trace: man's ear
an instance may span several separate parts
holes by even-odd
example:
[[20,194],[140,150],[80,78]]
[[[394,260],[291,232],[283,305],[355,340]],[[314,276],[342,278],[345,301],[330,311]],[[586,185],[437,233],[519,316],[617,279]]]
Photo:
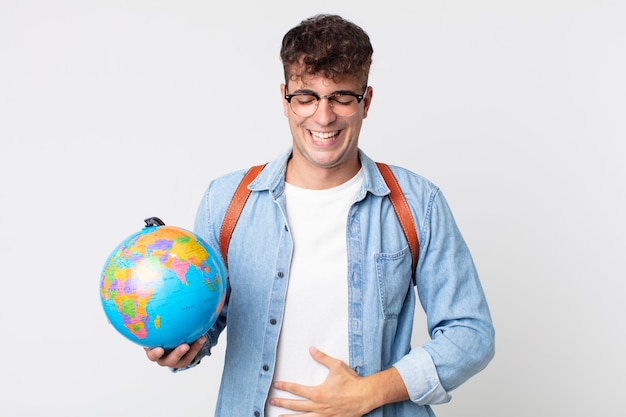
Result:
[[370,86],[368,86],[363,99],[364,105],[363,118],[366,118],[368,113],[369,108],[373,97],[373,88]]
[[288,117],[289,105],[286,99],[285,100],[286,86],[283,82],[280,86],[281,99],[282,101],[284,111],[284,115],[287,117]]

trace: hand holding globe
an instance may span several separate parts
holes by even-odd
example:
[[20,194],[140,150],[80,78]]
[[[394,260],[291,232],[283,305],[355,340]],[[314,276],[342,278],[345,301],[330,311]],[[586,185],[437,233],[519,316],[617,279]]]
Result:
[[100,280],[100,298],[105,313],[112,326],[127,339],[146,348],[161,348],[168,350],[176,348],[184,355],[189,348],[180,345],[192,345],[191,350],[197,350],[203,343],[202,335],[214,324],[224,303],[226,291],[225,268],[219,256],[199,236],[181,228],[166,225],[158,218],[148,218],[144,229],[126,238],[115,248],[105,263]]

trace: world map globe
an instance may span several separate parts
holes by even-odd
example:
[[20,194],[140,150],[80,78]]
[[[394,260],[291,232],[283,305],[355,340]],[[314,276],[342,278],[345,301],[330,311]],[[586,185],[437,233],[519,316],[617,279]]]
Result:
[[161,347],[171,349],[183,343],[191,343],[204,334],[215,322],[224,303],[226,291],[225,272],[224,264],[212,248],[197,235],[179,227],[167,226],[159,219],[155,217],[144,220],[147,226],[122,241],[113,251],[106,261],[101,276],[99,288],[102,306],[110,324],[122,335],[134,343],[148,348]]

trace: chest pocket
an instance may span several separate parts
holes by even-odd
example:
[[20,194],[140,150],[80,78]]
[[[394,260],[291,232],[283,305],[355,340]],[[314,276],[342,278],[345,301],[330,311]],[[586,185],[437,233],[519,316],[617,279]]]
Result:
[[376,273],[379,288],[381,308],[385,320],[392,319],[396,319],[402,308],[408,292],[411,290],[412,280],[412,260],[410,248],[407,246],[401,251],[394,253],[380,253],[375,255]]

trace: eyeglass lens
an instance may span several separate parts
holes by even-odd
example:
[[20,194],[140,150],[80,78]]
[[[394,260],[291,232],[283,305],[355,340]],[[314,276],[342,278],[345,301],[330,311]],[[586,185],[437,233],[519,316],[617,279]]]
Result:
[[[320,102],[316,96],[307,94],[297,94],[292,96],[289,103],[292,110],[296,114],[302,117],[307,117],[313,115],[316,111]],[[350,116],[356,113],[358,105],[358,101],[356,97],[346,94],[338,94],[327,97],[332,111],[339,116]]]

